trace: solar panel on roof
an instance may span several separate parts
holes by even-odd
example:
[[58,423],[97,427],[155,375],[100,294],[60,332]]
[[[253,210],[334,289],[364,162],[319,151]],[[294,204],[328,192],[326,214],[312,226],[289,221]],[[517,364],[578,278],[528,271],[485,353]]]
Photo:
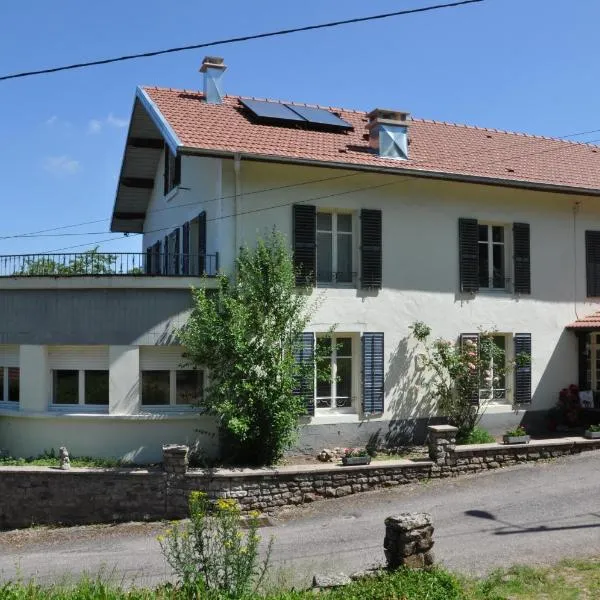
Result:
[[331,112],[324,109],[311,107],[292,105],[285,105],[290,109],[311,123],[336,127],[346,129],[352,128],[352,126],[347,122]]
[[255,100],[242,99],[241,102],[259,118],[273,120],[288,121],[305,122],[304,118],[293,111],[285,105],[280,103]]

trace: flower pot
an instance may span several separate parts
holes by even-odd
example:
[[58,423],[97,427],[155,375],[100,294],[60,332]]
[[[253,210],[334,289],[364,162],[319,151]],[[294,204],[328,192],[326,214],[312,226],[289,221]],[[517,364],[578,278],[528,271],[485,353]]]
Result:
[[584,437],[588,439],[600,439],[600,431],[594,431],[586,430],[584,433]]
[[530,439],[529,435],[518,436],[514,436],[504,435],[503,440],[504,444],[525,444],[529,443]]
[[342,463],[344,466],[357,465],[368,465],[371,461],[371,457],[367,455],[368,456],[342,457]]

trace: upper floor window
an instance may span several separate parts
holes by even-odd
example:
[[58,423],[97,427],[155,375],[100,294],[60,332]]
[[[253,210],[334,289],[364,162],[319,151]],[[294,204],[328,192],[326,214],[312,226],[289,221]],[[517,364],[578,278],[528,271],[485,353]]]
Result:
[[172,152],[168,145],[165,145],[164,177],[164,193],[166,196],[169,192],[180,184],[181,176],[181,156]]
[[317,283],[352,283],[354,278],[353,265],[353,219],[351,213],[318,212],[316,221],[317,267]]
[[506,243],[505,226],[501,225],[496,225],[478,224],[478,233],[479,283],[480,289],[494,289],[503,290],[507,288],[506,258]]
[[[459,223],[459,265],[460,291],[473,293],[481,290],[509,290],[512,282],[512,290],[518,294],[531,294],[530,248],[530,225],[525,223],[513,223],[512,228],[508,225],[479,223],[476,219],[460,218]],[[513,260],[510,262],[511,252]]]

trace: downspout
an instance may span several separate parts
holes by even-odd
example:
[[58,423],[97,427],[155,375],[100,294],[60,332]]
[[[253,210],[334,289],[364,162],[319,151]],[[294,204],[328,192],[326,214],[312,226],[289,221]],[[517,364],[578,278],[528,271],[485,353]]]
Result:
[[239,250],[242,235],[241,234],[241,209],[242,197],[241,174],[241,153],[234,153],[234,224],[235,222],[234,231],[234,257],[237,257]]

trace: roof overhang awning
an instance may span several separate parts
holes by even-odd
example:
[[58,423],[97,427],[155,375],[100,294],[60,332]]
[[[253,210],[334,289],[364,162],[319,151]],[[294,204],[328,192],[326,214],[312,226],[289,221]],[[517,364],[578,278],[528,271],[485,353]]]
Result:
[[165,143],[175,155],[181,143],[178,137],[159,111],[155,104],[141,88],[137,88],[120,173],[110,228],[111,232],[142,233],[146,213],[155,184],[156,172]]
[[587,316],[579,318],[565,327],[566,329],[571,330],[575,332],[579,332],[600,331],[600,311]]

